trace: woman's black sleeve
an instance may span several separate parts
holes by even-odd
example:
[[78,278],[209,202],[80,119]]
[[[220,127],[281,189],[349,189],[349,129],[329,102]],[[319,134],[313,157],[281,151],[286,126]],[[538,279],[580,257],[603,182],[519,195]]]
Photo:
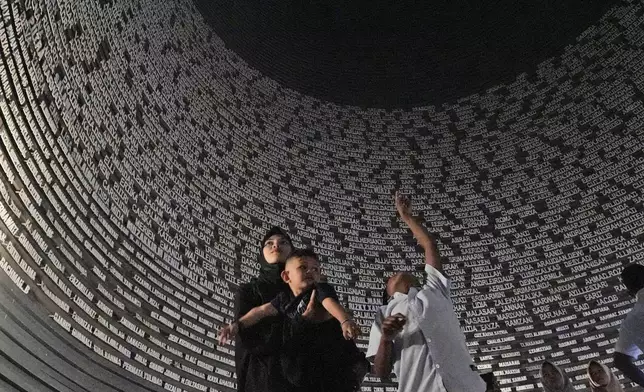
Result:
[[[264,355],[274,353],[279,349],[282,331],[281,326],[281,317],[270,317],[261,321],[254,326],[240,329],[238,342],[241,343],[242,347],[251,353],[258,355]],[[261,300],[248,286],[241,286],[237,292],[235,304],[235,319],[239,319],[254,307],[262,305]]]

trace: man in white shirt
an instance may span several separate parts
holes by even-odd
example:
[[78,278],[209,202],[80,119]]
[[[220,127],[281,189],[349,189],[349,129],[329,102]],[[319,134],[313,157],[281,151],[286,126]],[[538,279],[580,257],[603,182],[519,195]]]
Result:
[[441,263],[435,242],[424,227],[413,217],[409,200],[402,195],[396,194],[396,207],[402,219],[408,226],[425,252],[427,281],[421,288],[414,275],[402,273],[391,276],[386,285],[386,292],[391,298],[386,306],[381,307],[371,328],[367,357],[374,362],[373,371],[377,377],[387,377],[393,370],[399,381],[398,392],[485,392],[486,385],[477,372],[473,371],[474,366],[450,298],[450,280],[443,275]]
[[624,268],[621,275],[621,279],[630,295],[636,298],[636,303],[632,310],[628,313],[620,328],[618,340],[615,347],[614,360],[615,366],[622,371],[624,375],[640,386],[644,387],[644,373],[633,362],[641,355],[644,350],[644,266],[639,264],[630,264]]

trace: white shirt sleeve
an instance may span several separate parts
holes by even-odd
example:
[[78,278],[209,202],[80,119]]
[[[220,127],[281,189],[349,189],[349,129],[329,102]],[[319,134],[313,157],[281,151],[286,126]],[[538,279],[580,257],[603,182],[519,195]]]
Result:
[[619,337],[616,343],[615,348],[616,351],[636,359],[643,353],[644,345],[644,335],[639,327],[637,318],[633,317],[629,314],[621,325],[619,333]]
[[384,313],[383,311],[384,307],[381,307],[376,313],[375,319],[371,327],[370,332],[368,347],[366,354],[366,358],[371,362],[372,362],[378,350],[380,343],[382,335],[382,331],[381,326],[384,319]]
[[428,290],[437,291],[444,295],[445,297],[450,298],[451,294],[450,289],[451,284],[451,280],[445,276],[438,270],[432,266],[426,263],[425,267],[425,271],[427,275],[426,281],[422,288],[424,290]]

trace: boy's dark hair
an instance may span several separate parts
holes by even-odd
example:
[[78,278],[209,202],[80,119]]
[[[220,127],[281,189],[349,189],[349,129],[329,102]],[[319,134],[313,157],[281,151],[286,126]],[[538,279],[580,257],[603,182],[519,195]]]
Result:
[[313,249],[309,248],[304,248],[300,249],[296,249],[290,254],[285,263],[285,266],[289,264],[292,260],[295,260],[301,258],[312,258],[318,261],[319,262],[320,261],[317,255]]
[[628,291],[631,295],[635,295],[640,290],[644,289],[644,265],[633,263],[626,266],[623,270],[621,274],[621,279]]

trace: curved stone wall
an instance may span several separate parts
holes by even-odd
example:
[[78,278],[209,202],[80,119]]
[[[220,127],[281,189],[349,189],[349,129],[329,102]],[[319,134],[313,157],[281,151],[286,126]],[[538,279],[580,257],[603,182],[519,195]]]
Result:
[[[538,369],[544,358],[562,366],[581,390],[586,385],[585,366],[590,359],[610,360],[618,325],[632,305],[617,277],[624,263],[642,259],[644,182],[642,141],[644,70],[644,9],[641,2],[624,1],[557,57],[540,64],[535,79],[520,74],[514,82],[462,99],[455,105],[402,111],[366,110],[321,102],[283,88],[249,68],[208,29],[189,0],[124,2],[103,0],[19,2],[0,0],[1,87],[0,112],[0,266],[0,365],[9,370],[0,377],[0,388],[47,390],[234,390],[233,346],[216,346],[216,328],[230,319],[234,288],[257,272],[258,239],[273,223],[287,228],[298,246],[312,246],[324,257],[326,274],[367,333],[386,277],[398,270],[416,271],[423,260],[409,232],[396,220],[391,198],[395,188],[411,194],[428,227],[439,236],[447,272],[454,279],[453,296],[473,356],[481,371],[495,371],[505,391],[538,389]],[[396,390],[369,377],[363,386],[366,391]]]

